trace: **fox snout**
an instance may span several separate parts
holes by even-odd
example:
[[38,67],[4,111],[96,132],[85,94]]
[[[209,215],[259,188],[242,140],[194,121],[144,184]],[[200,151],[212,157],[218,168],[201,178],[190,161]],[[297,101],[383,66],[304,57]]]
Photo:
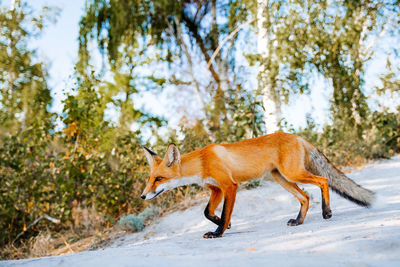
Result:
[[157,190],[159,191],[155,190],[156,191],[152,192],[145,194],[143,193],[141,196],[142,199],[146,200],[150,200],[156,197],[165,191],[165,189],[160,189],[162,190]]
[[152,199],[161,193],[162,192],[157,192],[159,191],[157,187],[155,187],[154,183],[150,183],[150,181],[146,186],[142,193],[140,197],[144,200],[148,200]]

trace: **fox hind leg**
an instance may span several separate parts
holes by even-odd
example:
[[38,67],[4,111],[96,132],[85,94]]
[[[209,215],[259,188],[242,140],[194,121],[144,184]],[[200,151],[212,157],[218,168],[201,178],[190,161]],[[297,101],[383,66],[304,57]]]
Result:
[[276,182],[278,183],[289,192],[293,194],[299,201],[301,205],[301,206],[300,210],[296,219],[290,219],[287,223],[287,225],[292,226],[296,226],[302,224],[306,216],[309,206],[309,196],[302,191],[296,184],[285,179],[278,170],[272,170],[271,174]]
[[332,217],[332,213],[330,208],[329,197],[329,189],[327,179],[324,177],[315,175],[305,170],[303,170],[303,171],[296,175],[287,176],[285,175],[288,179],[294,182],[297,182],[307,184],[312,184],[316,185],[321,188],[322,202],[322,215],[324,219],[328,219]]

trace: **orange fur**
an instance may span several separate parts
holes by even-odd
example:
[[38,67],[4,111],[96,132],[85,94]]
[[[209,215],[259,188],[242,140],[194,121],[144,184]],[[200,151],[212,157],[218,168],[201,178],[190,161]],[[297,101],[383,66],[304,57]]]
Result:
[[[142,198],[146,198],[150,195],[149,200],[174,186],[183,184],[178,179],[185,179],[189,182],[202,180],[212,191],[209,203],[205,211],[206,217],[218,224],[217,231],[204,234],[204,238],[220,237],[230,224],[230,220],[234,205],[238,183],[259,177],[271,171],[275,180],[298,199],[301,204],[301,208],[297,219],[288,221],[288,225],[297,225],[303,223],[308,209],[308,197],[296,184],[297,182],[318,185],[321,189],[323,200],[324,218],[330,218],[328,182],[326,178],[311,173],[306,169],[308,150],[314,147],[300,137],[290,134],[280,132],[229,144],[213,144],[187,154],[180,156],[179,152],[175,145],[170,145],[164,158],[159,157],[147,149],[146,154],[151,167],[149,180],[143,192]],[[214,212],[221,200],[224,195],[224,206],[221,218],[216,217]],[[206,181],[216,182],[216,184],[210,184]]]

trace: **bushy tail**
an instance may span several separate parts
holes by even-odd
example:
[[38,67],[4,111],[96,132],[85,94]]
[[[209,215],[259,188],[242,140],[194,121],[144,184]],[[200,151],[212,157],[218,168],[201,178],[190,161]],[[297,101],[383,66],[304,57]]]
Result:
[[310,146],[308,150],[308,161],[306,164],[306,169],[315,175],[326,177],[330,188],[341,196],[361,206],[370,207],[374,199],[374,193],[369,190],[364,188],[356,183],[339,170],[328,160],[324,154],[314,147]]

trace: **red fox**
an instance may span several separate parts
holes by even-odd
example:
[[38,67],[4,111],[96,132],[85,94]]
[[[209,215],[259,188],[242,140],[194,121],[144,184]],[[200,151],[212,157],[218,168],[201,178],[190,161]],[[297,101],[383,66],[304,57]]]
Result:
[[[290,226],[295,226],[303,223],[309,207],[309,196],[300,189],[296,183],[314,184],[320,187],[322,195],[322,215],[324,219],[329,219],[332,215],[329,202],[329,187],[343,197],[361,206],[370,207],[375,193],[362,187],[347,177],[340,171],[317,149],[311,144],[302,138],[292,134],[279,132],[230,144],[212,144],[198,150],[182,155],[174,144],[170,144],[163,159],[147,148],[143,148],[151,169],[147,184],[141,196],[142,199],[150,200],[167,191],[180,186],[191,184],[196,184],[207,186],[211,191],[209,202],[204,211],[205,217],[217,225],[216,231],[204,233],[203,238],[219,238],[229,226],[239,182],[245,181],[260,177],[268,172],[272,173],[273,179],[298,199],[301,205],[300,210],[296,219],[290,219],[286,224]],[[224,196],[224,201],[222,213],[220,219],[214,212]]]

